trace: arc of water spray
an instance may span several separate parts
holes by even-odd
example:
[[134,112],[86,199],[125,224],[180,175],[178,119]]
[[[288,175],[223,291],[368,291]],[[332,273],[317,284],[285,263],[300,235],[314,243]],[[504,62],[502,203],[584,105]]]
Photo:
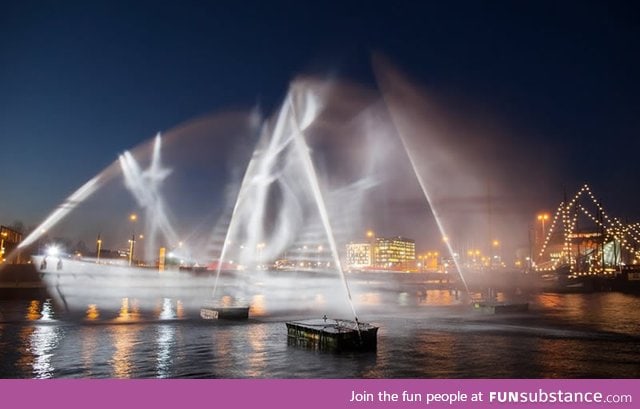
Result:
[[254,151],[254,153],[248,165],[242,180],[235,202],[234,206],[224,239],[216,270],[216,274],[212,294],[212,299],[213,299],[217,290],[218,283],[223,261],[226,257],[228,250],[229,240],[233,233],[235,234],[237,222],[237,213],[245,190],[246,192],[249,177],[253,168],[257,166],[256,161],[257,152]]
[[[288,100],[293,116],[292,121],[297,132],[294,138],[294,143],[302,159],[303,163],[318,209],[331,251],[335,263],[341,275],[342,281],[347,294],[349,304],[352,310],[356,323],[356,330],[360,333],[358,322],[358,317],[353,302],[351,294],[345,274],[341,264],[326,206],[318,181],[317,175],[309,152],[309,148],[304,139],[304,131],[297,119],[296,111],[290,94]],[[308,125],[311,121],[304,121],[303,126]],[[304,116],[307,120],[309,116]],[[309,103],[313,103],[312,99]]]
[[448,251],[454,263],[457,272],[462,281],[468,296],[470,295],[470,290],[461,269],[445,230],[444,226],[430,195],[423,177],[418,170],[415,154],[410,148],[407,139],[399,122],[399,115],[390,102],[388,95],[392,86],[389,82],[390,81],[386,76],[384,71],[389,70],[389,64],[382,55],[374,54],[373,59],[375,75],[380,85],[382,98],[389,112],[392,124],[395,128],[402,145],[409,159],[410,164],[413,170],[423,194],[434,217],[440,233],[444,240]]
[[[470,290],[462,272],[458,261],[455,256],[453,249],[437,210],[434,205],[427,188],[424,179],[421,174],[417,169],[415,154],[409,149],[406,137],[396,122],[397,120],[394,111],[391,106],[387,103],[388,108],[392,122],[396,130],[402,145],[409,159],[410,164],[413,170],[423,194],[428,203],[429,207],[432,212],[440,233],[444,241],[448,251],[454,263],[456,270],[464,285],[467,295],[470,295]],[[383,97],[386,103],[386,97],[383,91]]]
[[103,185],[115,176],[118,162],[114,162],[101,172],[85,183],[73,193],[62,203],[31,233],[17,246],[16,250],[10,254],[8,258],[11,258],[14,252],[30,245],[36,241],[63,219],[74,209],[99,189]]
[[[265,145],[262,149],[256,148],[247,167],[239,189],[224,240],[217,267],[212,296],[216,293],[223,262],[227,257],[229,241],[237,232],[239,224],[238,213],[246,198],[247,192],[253,187],[257,187],[257,196],[254,201],[258,206],[252,210],[248,224],[254,228],[249,237],[250,242],[247,247],[253,249],[263,238],[263,232],[258,227],[265,214],[265,204],[270,184],[278,178],[271,173],[279,156],[291,141],[292,137],[285,132],[286,118],[286,110],[282,109],[276,121],[275,128],[271,133],[271,138],[267,138],[268,132],[265,126],[262,130],[262,136],[267,139]],[[281,135],[286,139],[275,138],[272,135]],[[264,175],[272,175],[267,177]]]
[[119,158],[120,164],[124,177],[125,185],[137,202],[146,212],[145,220],[147,229],[146,252],[149,257],[152,253],[154,248],[158,229],[160,229],[164,236],[169,242],[174,243],[178,242],[178,235],[169,220],[160,191],[160,184],[172,171],[161,166],[161,136],[159,132],[155,138],[153,147],[151,163],[148,169],[142,171],[138,163],[129,151],[124,152]]

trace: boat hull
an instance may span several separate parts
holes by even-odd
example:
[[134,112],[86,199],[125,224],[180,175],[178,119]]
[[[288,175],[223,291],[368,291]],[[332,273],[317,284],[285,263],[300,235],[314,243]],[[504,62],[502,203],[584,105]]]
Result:
[[525,312],[529,310],[529,306],[528,302],[522,303],[494,302],[483,301],[473,302],[473,307],[475,311],[486,314],[501,314],[520,313]]
[[247,320],[249,315],[249,306],[233,307],[225,307],[205,306],[200,309],[200,314],[201,318],[211,320]]
[[377,346],[377,335],[378,327],[372,325],[368,323],[363,323],[347,320],[321,319],[317,320],[309,320],[286,322],[287,327],[288,343],[292,345],[315,349],[331,351],[335,352],[357,350],[375,350]]

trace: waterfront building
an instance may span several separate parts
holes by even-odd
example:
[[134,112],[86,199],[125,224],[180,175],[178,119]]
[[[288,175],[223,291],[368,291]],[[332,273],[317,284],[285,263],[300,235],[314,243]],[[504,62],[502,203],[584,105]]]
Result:
[[377,237],[374,252],[374,259],[375,267],[386,269],[407,271],[414,270],[416,265],[415,242],[416,241],[399,236],[391,238]]
[[[14,229],[10,228],[6,226],[0,226],[0,263],[4,263],[8,255],[13,252],[22,241],[23,237],[22,233]],[[22,263],[23,261],[21,255],[22,254],[18,254],[12,262],[17,263]]]
[[416,262],[415,241],[401,236],[391,237],[392,238],[378,237],[372,238],[367,242],[352,242],[347,245],[347,267],[350,269],[378,269],[404,271],[416,271]]
[[373,266],[372,257],[372,247],[371,243],[348,243],[347,246],[347,268],[354,269],[369,268]]

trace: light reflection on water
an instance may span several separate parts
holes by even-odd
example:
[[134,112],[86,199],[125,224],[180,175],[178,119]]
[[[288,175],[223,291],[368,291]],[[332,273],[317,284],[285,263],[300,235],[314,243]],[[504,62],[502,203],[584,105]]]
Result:
[[[82,363],[84,368],[90,368],[94,367],[96,351],[98,351],[99,345],[99,341],[101,334],[98,327],[91,326],[86,326],[81,333],[82,357]],[[93,376],[93,370],[88,370],[85,376]]]
[[131,378],[133,373],[134,368],[133,355],[135,346],[138,341],[138,327],[134,325],[112,325],[109,329],[111,336],[111,344],[116,348],[110,361],[112,371],[111,376],[115,378]]
[[[635,315],[640,307],[640,297],[613,293],[589,294],[545,294],[533,295],[530,313],[511,316],[483,316],[467,310],[451,292],[444,290],[429,290],[421,297],[419,292],[369,293],[359,295],[360,318],[380,325],[377,351],[369,354],[350,353],[344,354],[320,353],[288,346],[284,322],[288,318],[271,315],[265,294],[256,294],[251,299],[251,319],[247,322],[200,321],[197,311],[188,310],[177,300],[161,299],[147,312],[133,299],[123,299],[118,310],[110,311],[95,305],[78,321],[64,321],[64,314],[45,300],[0,302],[0,315],[13,317],[18,310],[24,321],[4,323],[0,332],[0,378],[94,377],[131,378],[213,377],[234,378],[313,378],[484,377],[520,378],[569,377],[640,377],[640,327]],[[97,313],[96,319],[88,320],[89,311]],[[324,308],[304,314],[321,314]]]
[[61,336],[62,328],[50,325],[35,325],[37,326],[24,327],[20,333],[19,338],[22,342],[22,355],[19,361],[20,366],[31,368],[32,377],[38,379],[53,378],[55,369],[52,363],[52,359]]
[[90,321],[94,321],[100,318],[100,314],[96,304],[90,304],[87,309],[86,314],[86,319]]
[[175,327],[167,325],[160,325],[158,329],[157,347],[158,351],[157,358],[157,375],[161,378],[167,378],[171,376],[171,368],[172,370],[171,362],[173,353],[173,349],[175,345],[175,335],[176,331]]

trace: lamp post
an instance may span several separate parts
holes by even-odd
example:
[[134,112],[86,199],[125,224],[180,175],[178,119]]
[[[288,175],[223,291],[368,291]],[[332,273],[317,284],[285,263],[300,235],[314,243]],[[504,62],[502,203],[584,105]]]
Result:
[[376,247],[375,245],[376,241],[375,232],[371,230],[366,231],[366,235],[369,247],[369,266],[372,267],[377,267],[377,258]]
[[102,242],[100,235],[98,235],[97,240],[97,254],[96,263],[99,263],[100,261],[101,250]]
[[491,265],[500,266],[501,262],[502,262],[500,254],[500,241],[496,239],[492,241],[492,245],[494,249],[492,259],[490,262]]
[[132,264],[135,246],[135,223],[137,220],[137,216],[134,212],[129,216],[129,220],[133,223],[133,229],[131,239],[129,242],[130,246],[129,247],[129,258],[128,263],[130,267]]
[[545,213],[541,214],[540,213],[537,217],[538,220],[541,221],[542,233],[542,241],[544,241],[545,237],[545,221],[549,219],[549,214]]

